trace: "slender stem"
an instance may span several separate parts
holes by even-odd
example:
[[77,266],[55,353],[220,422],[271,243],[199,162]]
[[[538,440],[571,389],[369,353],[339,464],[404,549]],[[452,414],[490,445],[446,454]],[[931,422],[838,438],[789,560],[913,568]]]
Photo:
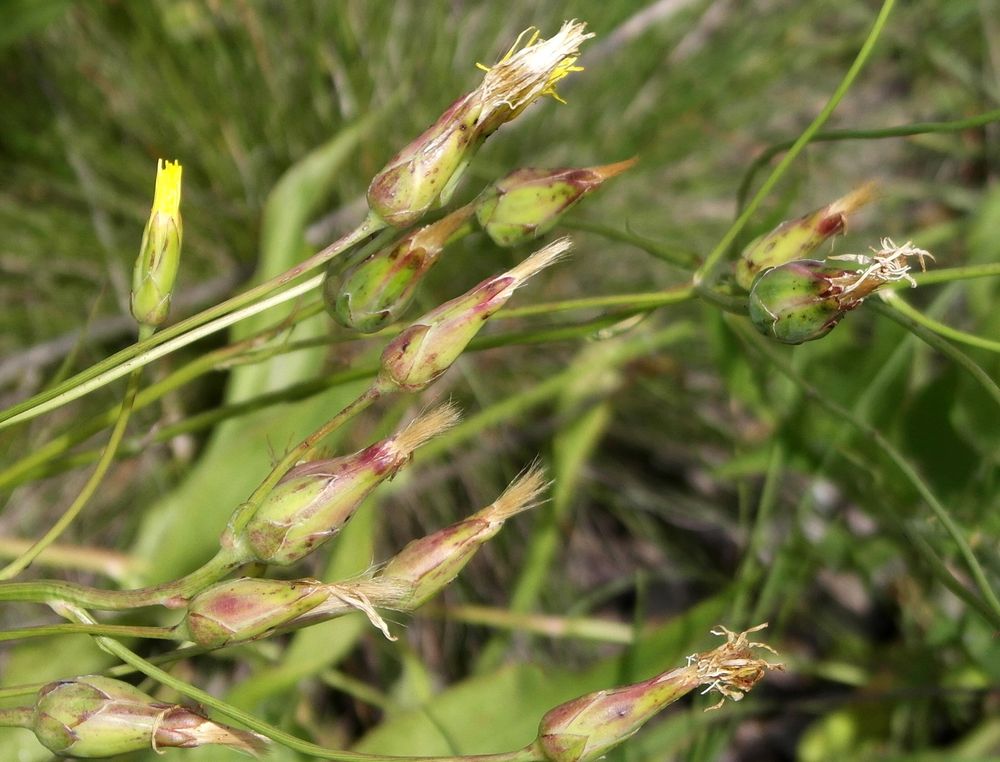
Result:
[[[285,291],[270,299],[262,299],[307,273],[316,269],[384,227],[384,223],[370,215],[357,227],[319,252],[281,274],[265,282],[182,321],[145,341],[137,343],[107,358],[50,389],[44,391],[0,413],[0,429],[31,418],[58,407],[102,385],[129,372],[136,364],[141,365],[213,332],[286,301],[318,286],[323,278],[310,279],[308,288],[296,287],[289,290],[296,292],[290,297]],[[166,345],[172,347],[165,351],[157,351]],[[133,362],[139,358],[145,359],[137,363]]]
[[[992,110],[967,119],[939,122],[920,122],[884,128],[834,130],[819,132],[814,135],[811,142],[827,142],[907,137],[924,134],[958,132],[982,126],[1000,120],[1000,110]],[[774,144],[765,149],[749,166],[740,184],[737,195],[737,209],[741,211],[756,173],[776,156],[794,145],[794,141],[789,140]]]
[[[124,645],[111,638],[94,636],[96,641],[101,648],[151,678],[187,697],[295,751],[321,759],[336,760],[340,762],[413,762],[418,759],[427,762],[541,762],[541,758],[533,745],[524,749],[500,754],[456,756],[420,757],[404,757],[366,754],[325,748],[303,740],[259,719],[252,714],[227,703],[163,670],[136,654]],[[92,624],[92,618],[82,610],[68,610],[64,614],[78,622]]]
[[926,330],[964,344],[1000,354],[1000,342],[982,337],[956,329],[925,315],[904,301],[897,293],[890,291],[883,291],[880,295],[884,303],[891,307],[890,311],[878,310],[884,314],[893,313],[905,318],[904,326],[921,326]]
[[693,269],[697,263],[697,255],[692,252],[678,250],[664,246],[661,242],[638,235],[627,230],[621,230],[612,226],[579,218],[563,220],[560,225],[569,229],[593,233],[608,239],[628,244],[640,249],[659,259],[677,267],[688,270]]
[[0,708],[0,726],[5,727],[15,727],[32,728],[34,717],[34,711],[33,707],[11,707],[7,708]]
[[178,640],[173,628],[167,627],[99,624],[62,623],[58,624],[6,630],[0,630],[0,642],[31,638],[68,634],[102,635],[164,640]]
[[[869,302],[870,307],[901,325],[930,346],[943,354],[968,372],[982,387],[1000,407],[1000,387],[981,367],[965,354],[925,326],[924,321],[936,322],[907,306],[907,310],[900,310],[901,299],[885,299],[886,305],[875,302]],[[920,321],[910,317],[909,309],[921,317]]]
[[[143,572],[143,564],[135,557],[122,553],[102,548],[57,543],[46,548],[36,561],[36,565],[41,565],[61,569],[84,571],[99,574],[121,583]],[[27,550],[32,544],[31,540],[6,537],[0,537],[0,558],[16,558]]]
[[895,4],[895,0],[885,0],[866,39],[848,71],[822,110],[795,141],[752,199],[695,273],[694,280],[696,286],[707,280],[720,260],[728,251],[740,233],[769,193],[802,151],[832,114],[852,85],[869,58]]
[[[759,500],[757,513],[736,579],[741,580],[754,579],[759,569],[758,554],[762,547],[766,530],[772,525],[772,516],[777,500],[781,478],[784,472],[784,448],[780,439],[776,437],[772,442],[763,486]],[[732,613],[733,627],[740,628],[746,625],[746,621],[756,621],[764,615],[762,611],[754,609],[752,615],[748,617],[750,591],[744,587],[737,592],[733,605]]]
[[[147,386],[137,395],[133,409],[142,409],[171,392],[209,372],[225,365],[227,361],[244,354],[321,309],[319,302],[314,305],[302,308],[286,318],[243,340],[201,355],[159,381]],[[120,411],[120,406],[114,406],[59,435],[0,472],[0,489],[19,483],[19,478],[53,457],[62,453],[115,421]]]
[[[915,281],[922,286],[932,284],[985,277],[1000,276],[1000,262],[964,266],[949,268],[935,269],[913,274]],[[906,281],[901,281],[886,285],[891,288],[903,288],[907,286]]]
[[10,601],[44,603],[65,603],[106,610],[122,610],[156,605],[174,608],[182,607],[190,596],[223,577],[246,562],[229,549],[223,547],[216,556],[200,568],[180,579],[161,585],[130,590],[103,590],[73,583],[51,580],[40,580],[28,582],[0,582],[0,601]]
[[620,622],[590,618],[553,616],[518,612],[493,607],[470,605],[426,606],[419,610],[418,614],[473,624],[532,633],[554,638],[572,638],[627,645],[634,643],[636,633],[634,627]]
[[[0,429],[31,419],[62,406],[97,389],[178,349],[248,318],[305,294],[321,285],[324,276],[319,275],[270,297],[196,327],[169,341],[160,343],[135,355],[104,371],[83,378],[87,371],[54,388],[63,390],[51,396],[46,392],[36,396],[40,401],[20,412],[13,412],[22,409],[22,405],[17,405],[0,415]],[[64,389],[63,387],[75,379],[79,379],[75,384]],[[98,362],[95,368],[103,364]]]
[[22,554],[0,570],[0,580],[10,579],[25,569],[48,547],[59,538],[81,512],[96,491],[114,460],[119,446],[124,436],[140,384],[142,368],[135,368],[129,376],[124,397],[114,426],[94,470],[75,499],[54,525]]
[[874,442],[890,459],[921,496],[948,534],[966,565],[982,598],[977,597],[965,588],[939,560],[920,535],[908,528],[905,521],[896,517],[900,526],[921,552],[925,559],[944,575],[939,577],[943,583],[980,613],[995,627],[1000,627],[1000,603],[983,570],[961,531],[941,502],[902,454],[874,427],[837,403],[829,399],[807,381],[759,335],[746,325],[737,324],[740,335],[780,372],[802,388],[811,398],[839,419],[849,423]]

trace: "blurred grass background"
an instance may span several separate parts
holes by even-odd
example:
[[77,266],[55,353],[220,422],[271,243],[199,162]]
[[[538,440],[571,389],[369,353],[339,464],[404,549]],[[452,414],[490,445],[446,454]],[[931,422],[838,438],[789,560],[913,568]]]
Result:
[[[780,649],[788,673],[770,676],[745,702],[705,716],[700,701],[684,702],[611,756],[617,760],[983,760],[1000,753],[1000,645],[993,631],[934,580],[886,512],[902,515],[948,560],[956,554],[912,488],[871,442],[825,412],[745,345],[732,321],[710,306],[694,303],[662,308],[643,322],[575,340],[501,348],[470,356],[422,397],[380,406],[345,434],[343,447],[364,445],[431,400],[451,395],[470,420],[373,501],[325,557],[304,570],[331,579],[362,569],[410,540],[488,503],[537,452],[557,479],[553,503],[510,524],[429,612],[409,618],[392,645],[351,617],[291,636],[179,664],[178,675],[319,743],[406,754],[502,751],[528,742],[544,709],[583,692],[645,677],[711,645],[708,628],[772,622],[764,639]],[[578,225],[629,232],[666,249],[705,255],[734,217],[736,189],[752,157],[772,143],[795,137],[822,106],[854,56],[879,6],[866,0],[662,0],[651,2],[274,2],[231,0],[148,2],[5,0],[0,15],[0,403],[10,404],[131,342],[127,282],[148,208],[156,158],[180,159],[184,166],[185,245],[174,317],[211,305],[250,278],[280,271],[358,221],[370,175],[480,77],[473,64],[492,62],[530,24],[550,35],[567,18],[583,18],[598,36],[583,49],[584,70],[559,88],[569,104],[541,103],[486,143],[459,192],[463,200],[515,166],[595,165],[638,155],[640,164],[573,212]],[[65,541],[127,553],[126,585],[173,578],[205,559],[230,512],[263,476],[272,457],[361,389],[350,384],[153,444],[143,435],[218,407],[371,360],[379,343],[305,351],[202,377],[136,414],[133,446]],[[994,403],[968,377],[891,322],[862,309],[821,342],[780,352],[818,392],[863,416],[905,453],[942,498],[995,580],[1000,568],[1000,416]],[[941,267],[1000,260],[997,126],[955,134],[818,144],[808,149],[746,232],[747,238],[876,178],[880,201],[857,216],[837,251],[861,251],[886,235],[931,249]],[[857,128],[957,119],[1000,107],[1000,8],[994,0],[915,0],[897,8],[870,64],[827,126]],[[523,290],[515,304],[668,288],[689,275],[635,246],[591,232],[575,232],[577,255]],[[632,645],[546,637],[464,622],[466,604],[611,620],[631,627]],[[0,657],[5,686],[97,670],[108,664],[89,639],[10,644]],[[47,528],[87,474],[80,468],[3,491],[2,535],[34,538]],[[996,279],[923,289],[906,297],[956,328],[1000,336]],[[523,257],[473,235],[445,257],[419,296],[421,307],[437,304]],[[6,464],[120,398],[114,384],[0,439]],[[46,759],[28,733],[2,731],[0,759]],[[222,341],[217,337],[157,363],[145,375],[148,384]],[[42,607],[7,606],[0,616],[9,627],[49,621]],[[225,759],[211,751],[167,753],[167,759]],[[330,330],[322,317],[297,330],[293,339]],[[996,379],[997,355],[968,351]],[[552,316],[503,324],[505,329],[558,323]],[[47,569],[44,574],[93,581],[86,571]]]

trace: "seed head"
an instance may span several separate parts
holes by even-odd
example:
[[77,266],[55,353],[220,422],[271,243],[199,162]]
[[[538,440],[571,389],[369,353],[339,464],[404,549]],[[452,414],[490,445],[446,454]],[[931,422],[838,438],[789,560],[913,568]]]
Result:
[[914,287],[916,283],[909,274],[911,257],[916,257],[923,269],[926,258],[934,258],[927,252],[915,247],[909,242],[900,247],[886,237],[878,249],[872,248],[872,255],[841,255],[823,260],[797,260],[769,269],[757,278],[750,293],[749,314],[754,325],[761,332],[783,343],[796,344],[821,338],[831,331],[847,312],[856,308],[872,293],[886,284],[904,280]]
[[[492,67],[482,67],[487,71],[479,87],[455,101],[431,127],[400,151],[373,179],[367,194],[370,210],[390,225],[400,227],[411,224],[438,203],[447,203],[461,175],[479,146],[504,123],[514,118],[539,97],[549,95],[557,99],[555,85],[571,72],[580,69],[574,65],[580,44],[593,35],[585,33],[585,24],[571,21],[565,23],[558,33],[548,40],[540,39],[536,30],[528,30],[522,34],[504,57]],[[520,44],[527,35],[528,42]]]
[[[536,746],[548,762],[586,762],[599,758],[634,734],[650,719],[668,705],[697,687],[707,686],[704,692],[718,691],[724,699],[740,700],[770,669],[782,669],[781,665],[771,664],[752,655],[753,649],[762,648],[775,653],[769,646],[749,641],[746,635],[764,628],[765,623],[737,635],[720,626],[711,633],[726,636],[726,643],[711,651],[690,656],[687,665],[633,685],[592,693],[566,703],[548,712],[542,719]],[[718,709],[721,703],[710,709]]]

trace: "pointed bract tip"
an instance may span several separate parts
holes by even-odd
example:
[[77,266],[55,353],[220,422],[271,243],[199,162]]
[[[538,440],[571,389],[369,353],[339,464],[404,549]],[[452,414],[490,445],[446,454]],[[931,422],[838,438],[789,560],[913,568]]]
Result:
[[489,519],[501,522],[514,515],[532,509],[542,503],[541,495],[552,483],[546,479],[546,471],[540,462],[536,460],[530,465],[512,482],[488,510]]
[[614,177],[632,168],[638,161],[638,157],[633,157],[619,162],[593,167],[589,170],[600,176],[601,180],[604,181]]
[[827,213],[831,215],[836,214],[849,214],[874,200],[877,194],[878,188],[878,182],[871,180],[831,203]]
[[395,436],[395,444],[401,450],[408,452],[413,451],[434,437],[455,426],[461,419],[460,409],[454,403],[448,402],[420,415],[410,423],[400,432]]
[[502,276],[516,278],[516,288],[544,269],[569,256],[572,245],[571,238],[563,237],[551,243],[534,253]]

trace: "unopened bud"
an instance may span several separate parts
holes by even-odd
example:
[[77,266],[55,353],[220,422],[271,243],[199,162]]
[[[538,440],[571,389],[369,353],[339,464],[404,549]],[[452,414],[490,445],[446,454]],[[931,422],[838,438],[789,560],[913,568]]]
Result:
[[781,665],[771,664],[753,655],[754,647],[774,652],[769,646],[749,641],[746,635],[764,628],[765,624],[737,634],[720,627],[711,633],[727,637],[726,643],[711,651],[690,656],[687,665],[633,685],[592,693],[566,703],[548,712],[541,721],[536,746],[548,762],[586,762],[597,759],[633,735],[650,719],[670,704],[699,686],[708,686],[704,692],[717,691],[723,698],[712,709],[718,709],[726,698],[738,701],[771,669],[781,669]]
[[499,246],[510,247],[537,238],[552,229],[563,215],[586,195],[600,187],[605,181],[630,168],[636,161],[633,159],[609,165],[579,169],[547,169],[525,168],[515,170],[491,186],[477,204],[476,213],[479,222],[489,237]]
[[565,256],[571,245],[568,238],[556,241],[540,250],[506,273],[487,279],[465,294],[441,305],[419,318],[388,344],[382,354],[380,381],[411,391],[424,388],[448,369],[478,332],[488,318],[506,304],[516,290],[531,277]]
[[872,249],[873,255],[845,255],[824,260],[795,260],[770,269],[758,277],[751,290],[748,307],[751,320],[760,332],[783,343],[796,344],[821,338],[831,331],[845,314],[859,306],[867,296],[886,284],[905,279],[913,286],[917,284],[909,274],[909,257],[917,257],[922,268],[929,252],[913,247],[909,242],[899,248],[889,239],[883,239],[881,249]]
[[241,532],[242,539],[256,561],[286,566],[300,560],[340,531],[364,500],[379,484],[395,475],[408,461],[413,452],[428,440],[453,426],[458,420],[458,411],[450,405],[444,405],[418,418],[397,434],[354,454],[333,459],[308,462],[292,468],[268,495]]
[[273,580],[253,578],[241,578],[216,584],[196,595],[189,603],[184,623],[186,635],[190,640],[204,647],[215,648],[260,637],[315,608],[328,597],[323,584],[315,580]]
[[52,752],[60,755],[85,758],[113,756],[139,750],[171,747],[188,748],[213,744],[226,746],[255,756],[264,750],[266,739],[259,735],[213,722],[195,711],[179,705],[162,703],[126,683],[106,677],[92,675],[50,683],[40,689],[34,709],[33,729],[39,741]]
[[768,269],[795,260],[809,259],[811,254],[825,241],[846,231],[847,215],[871,201],[874,195],[874,183],[868,183],[831,203],[799,218],[784,222],[772,231],[757,238],[746,247],[736,265],[736,281],[743,288],[749,291],[756,276]]
[[342,276],[335,273],[336,262],[332,263],[324,284],[324,298],[329,312],[343,326],[365,333],[378,331],[399,317],[409,305],[419,283],[437,260],[446,245],[460,235],[473,210],[471,205],[458,210],[438,221],[413,232],[389,247],[377,251],[349,269]]
[[545,487],[544,470],[534,465],[511,484],[494,503],[462,521],[425,537],[413,541],[389,561],[374,582],[386,585],[386,593],[372,597],[380,605],[401,610],[409,610],[417,608],[454,580],[483,544],[496,535],[509,517],[536,506]]
[[179,263],[182,239],[182,222],[180,212],[182,166],[178,163],[158,160],[157,171],[152,209],[143,234],[140,251],[133,270],[131,298],[131,310],[135,319],[142,325],[157,326],[166,320]]
[[536,31],[522,48],[522,35],[501,61],[488,69],[479,88],[456,100],[432,126],[398,153],[372,180],[367,195],[370,210],[391,226],[400,227],[411,224],[439,203],[446,203],[461,174],[482,142],[504,123],[514,118],[542,95],[557,97],[554,85],[573,71],[579,70],[574,65],[580,44],[593,35],[584,33],[585,25],[571,20],[553,38],[542,41]]

